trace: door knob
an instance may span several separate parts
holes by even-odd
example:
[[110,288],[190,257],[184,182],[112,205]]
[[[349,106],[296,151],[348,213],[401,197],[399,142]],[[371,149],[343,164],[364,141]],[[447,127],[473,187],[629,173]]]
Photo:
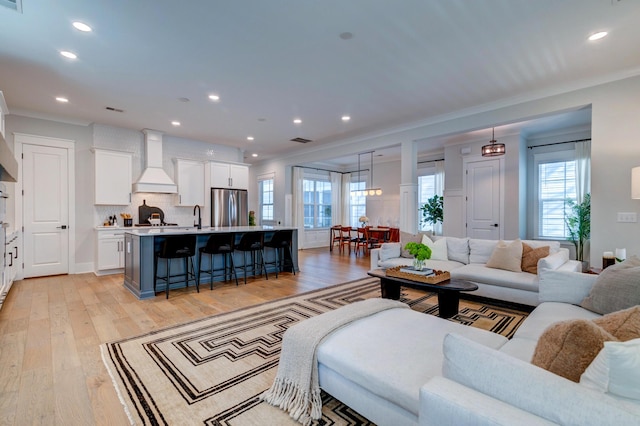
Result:
[[489,225],[493,227],[498,227],[499,226],[496,222],[496,224]]
[[57,229],[67,229],[67,226],[66,225],[62,225],[62,226],[57,227]]

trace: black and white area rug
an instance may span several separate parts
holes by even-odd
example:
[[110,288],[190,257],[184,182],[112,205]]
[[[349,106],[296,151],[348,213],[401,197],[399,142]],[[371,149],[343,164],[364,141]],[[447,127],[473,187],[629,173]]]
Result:
[[[218,315],[134,337],[101,345],[103,359],[132,424],[149,425],[297,425],[285,412],[259,400],[258,396],[270,386],[276,374],[282,336],[288,327],[299,321],[359,300],[380,296],[380,288],[378,279],[367,278]],[[490,330],[510,337],[525,318],[528,313],[462,300],[459,314],[449,320]],[[370,423],[348,407],[328,395],[323,394],[323,425],[361,425]],[[404,288],[401,300],[420,312],[437,315],[437,298],[435,294]]]

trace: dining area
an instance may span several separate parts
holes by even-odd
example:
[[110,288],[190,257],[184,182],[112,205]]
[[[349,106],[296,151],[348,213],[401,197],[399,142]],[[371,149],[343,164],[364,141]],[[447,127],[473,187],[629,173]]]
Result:
[[363,226],[359,227],[335,225],[330,228],[330,244],[329,248],[332,253],[335,248],[340,254],[368,256],[371,249],[378,248],[384,243],[389,242],[400,242],[400,231],[398,227],[375,226]]

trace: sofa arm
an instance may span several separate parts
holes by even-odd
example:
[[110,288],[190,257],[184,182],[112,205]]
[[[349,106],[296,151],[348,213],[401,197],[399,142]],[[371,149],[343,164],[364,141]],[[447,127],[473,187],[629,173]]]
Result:
[[569,259],[569,250],[565,248],[561,248],[555,253],[547,256],[543,258],[539,259],[537,265],[538,271],[549,270],[553,270],[557,269],[566,263]]
[[378,265],[380,257],[380,251],[382,251],[378,248],[374,249],[370,249],[370,269],[372,270],[376,269],[380,269],[380,266]]
[[543,271],[539,271],[539,302],[561,302],[575,304],[580,304],[589,293],[598,276],[593,274],[586,274],[578,272],[574,272],[553,270],[547,270]]
[[460,425],[489,426],[496,426],[500,425],[509,426],[519,424],[534,425],[555,425],[552,422],[498,400],[453,381],[437,375],[420,389],[419,426],[456,426]]
[[495,350],[458,335],[449,334],[444,338],[443,349],[444,359],[442,372],[444,377],[496,399],[553,422],[564,425],[598,426],[603,425],[640,424],[640,412],[632,412],[619,401],[607,395],[595,391],[504,353]]

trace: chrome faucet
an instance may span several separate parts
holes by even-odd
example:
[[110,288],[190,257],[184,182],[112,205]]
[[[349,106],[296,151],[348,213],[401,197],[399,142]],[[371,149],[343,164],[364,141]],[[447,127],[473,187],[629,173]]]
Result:
[[201,220],[201,213],[200,206],[195,204],[193,214],[195,217],[196,213],[196,208],[197,210],[197,225],[194,221],[194,226],[198,229],[202,229]]

